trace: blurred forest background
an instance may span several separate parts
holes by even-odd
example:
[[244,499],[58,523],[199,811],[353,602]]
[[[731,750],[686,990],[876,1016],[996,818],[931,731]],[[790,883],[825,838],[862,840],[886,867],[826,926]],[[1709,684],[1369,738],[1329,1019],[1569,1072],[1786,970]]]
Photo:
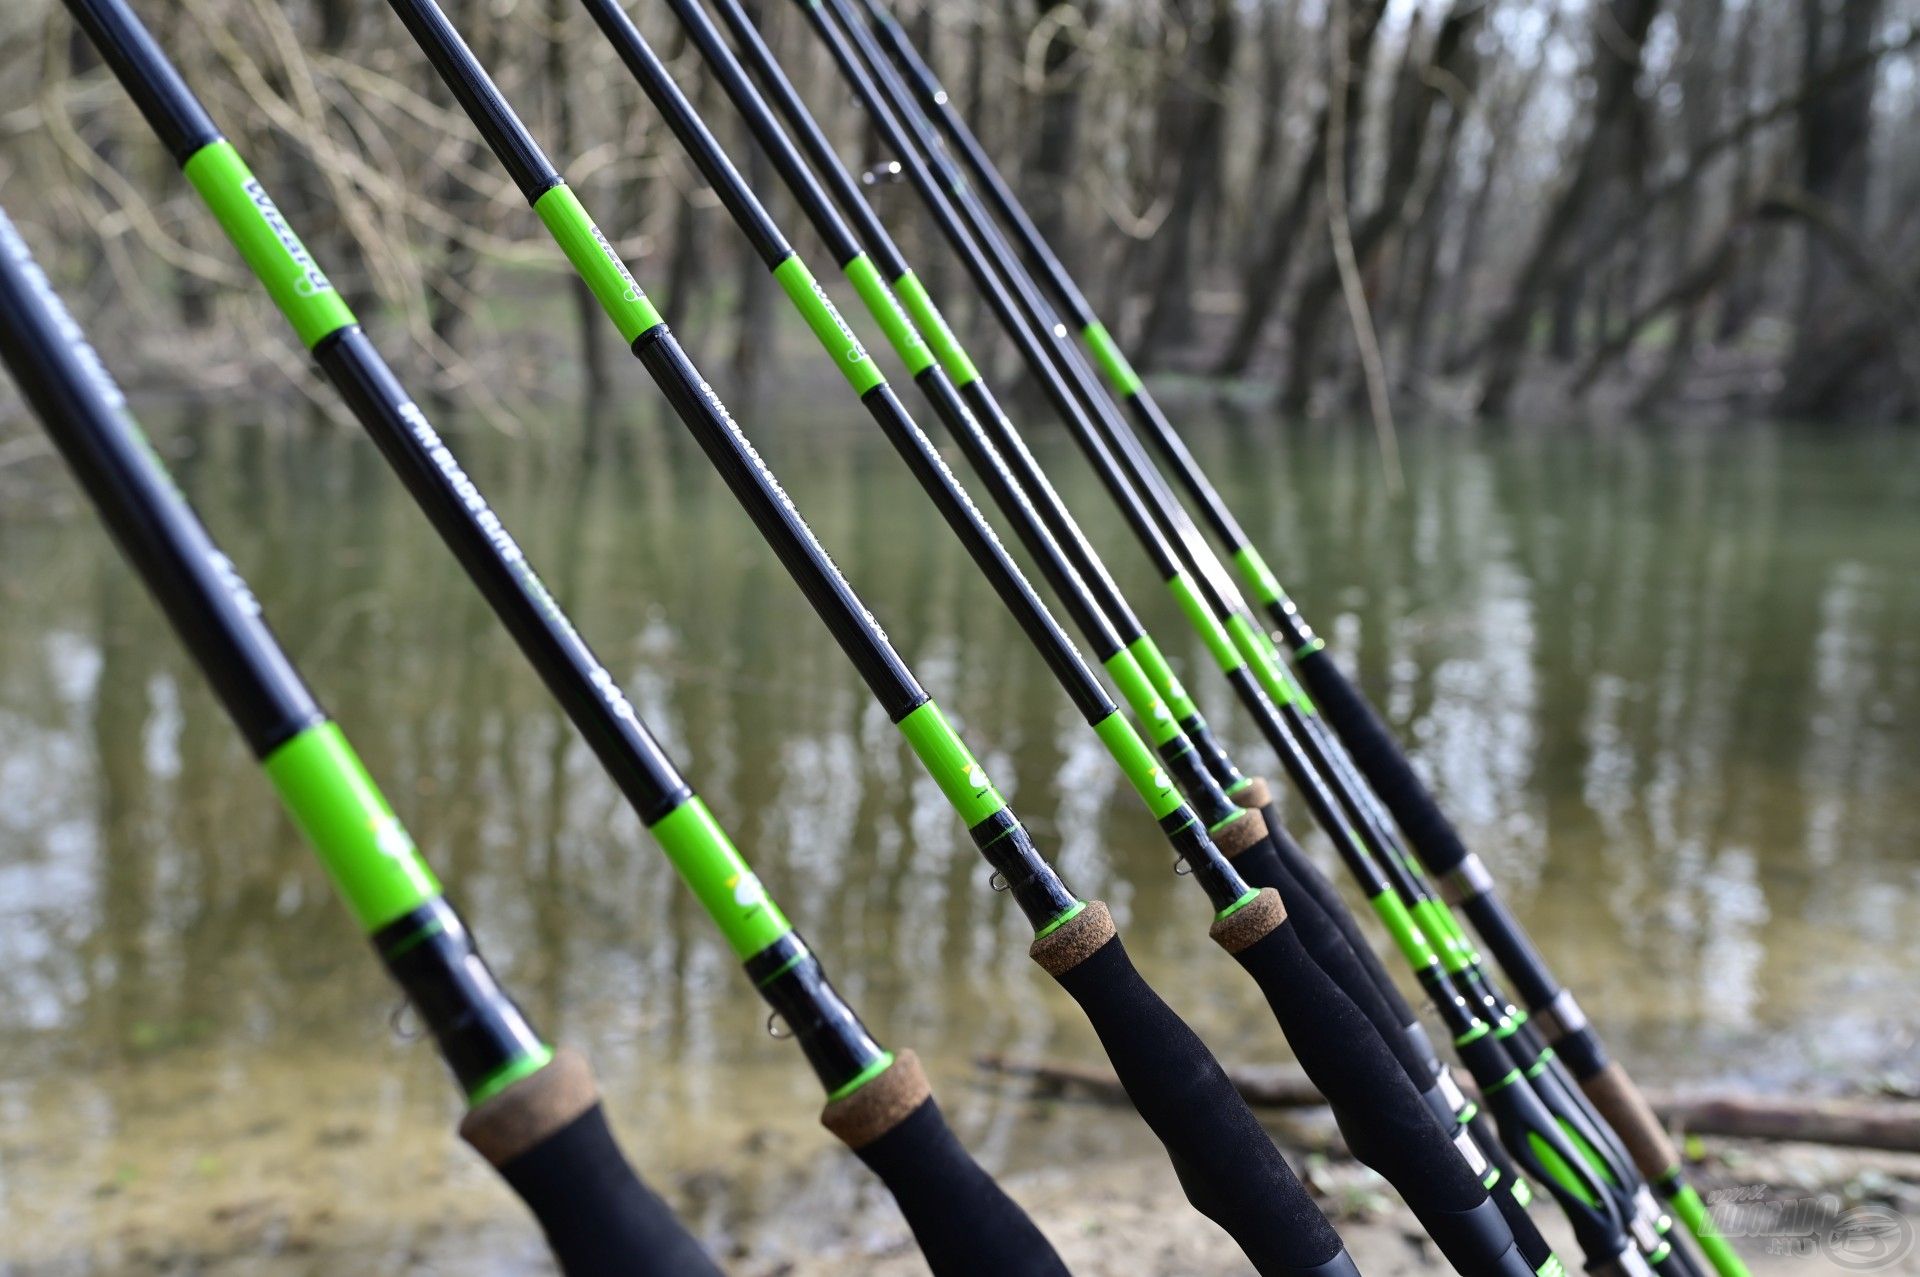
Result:
[[[1404,412],[1529,416],[1600,411],[1886,420],[1920,414],[1920,147],[1916,147],[1918,0],[906,0],[900,13],[1138,362],[1154,371],[1250,380],[1287,411],[1343,412],[1386,396]],[[512,187],[378,0],[148,0],[139,7],[337,282],[409,371],[490,411],[531,397],[607,388],[619,350]],[[279,363],[310,393],[314,379],[128,102],[56,2],[12,0],[0,7],[0,192],[127,380],[144,387],[204,391],[278,384],[261,366]],[[449,9],[702,361],[736,379],[764,378],[789,333],[768,280],[575,0],[472,0]],[[756,7],[802,92],[855,156],[884,160],[797,11],[761,0]],[[662,6],[633,10],[764,195],[776,186]],[[877,191],[936,296],[977,325],[960,272],[932,237],[904,185]]]

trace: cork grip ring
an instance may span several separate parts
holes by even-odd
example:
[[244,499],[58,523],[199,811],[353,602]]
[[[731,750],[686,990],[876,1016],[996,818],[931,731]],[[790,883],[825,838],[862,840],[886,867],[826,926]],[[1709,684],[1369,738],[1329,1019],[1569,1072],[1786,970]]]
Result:
[[1311,1200],[1207,1047],[1135,970],[1104,904],[1089,901],[1080,914],[1033,944],[1030,953],[1080,1006],[1096,1031],[1131,1102],[1167,1150],[1189,1202],[1231,1234],[1259,1273],[1270,1277],[1356,1273],[1338,1237]]
[[915,1053],[903,1049],[887,1070],[849,1095],[830,1102],[822,1113],[822,1124],[849,1146],[891,1191],[935,1277],[959,1277],[987,1273],[1024,1277],[1066,1277],[1067,1270],[1049,1243],[1022,1210],[971,1157],[948,1128]]
[[1650,1181],[1658,1182],[1681,1165],[1681,1157],[1658,1118],[1617,1061],[1611,1061],[1598,1073],[1581,1080],[1580,1084],[1589,1099],[1626,1146],[1636,1166]]
[[[4,214],[0,211],[0,356],[127,557],[157,600],[334,883],[339,895],[430,1032],[442,1058],[469,1098],[499,1090],[473,1114],[472,1134],[541,1222],[567,1273],[716,1274],[716,1269],[621,1156],[601,1115],[590,1075],[579,1057],[551,1050],[498,983],[418,850],[339,728],[328,718],[263,619],[257,600],[219,550],[154,454],[103,364]],[[218,171],[233,179],[245,170],[126,5],[74,0],[75,17],[176,154],[211,153]],[[292,254],[270,230],[243,238],[256,255]],[[335,298],[306,312],[336,319],[345,311]]]
[[589,1067],[579,1054],[562,1047],[549,1064],[472,1110],[461,1124],[461,1135],[488,1159],[536,1216],[564,1273],[572,1277],[611,1277],[615,1273],[646,1277],[719,1277],[720,1272],[661,1199],[641,1182],[614,1142]]

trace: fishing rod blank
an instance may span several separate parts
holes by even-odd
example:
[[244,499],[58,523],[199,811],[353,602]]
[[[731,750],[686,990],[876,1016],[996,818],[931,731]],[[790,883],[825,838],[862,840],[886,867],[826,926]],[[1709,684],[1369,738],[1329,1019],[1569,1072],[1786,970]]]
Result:
[[4,211],[0,211],[0,356],[134,568],[151,591],[318,856],[344,902],[431,1033],[468,1103],[460,1133],[493,1164],[537,1216],[566,1272],[717,1275],[718,1271],[660,1199],[641,1183],[611,1135],[590,1071],[580,1055],[546,1045],[494,977],[432,872],[340,730],[324,713],[267,626],[256,598],[175,488],[94,349],[58,298]]
[[787,1025],[828,1094],[822,1121],[886,1182],[937,1272],[1004,1271],[1055,1277],[1065,1269],[1038,1230],[963,1149],[947,1127],[913,1053],[884,1050],[830,984],[818,961],[569,620],[481,493],[385,364],[278,210],[122,0],[72,0],[76,14],[168,147],[479,588],[716,924],[768,1004]]
[[[1158,692],[1171,704],[1214,779],[1241,803],[1264,811],[1275,852],[1265,842],[1235,859],[1250,883],[1277,887],[1313,958],[1367,1014],[1442,1121],[1462,1125],[1488,1161],[1487,1188],[1501,1192],[1501,1208],[1536,1264],[1545,1262],[1552,1252],[1524,1214],[1525,1185],[1478,1112],[1455,1084],[1417,1020],[1324,879],[1285,833],[1261,780],[1242,776],[1223,751],[1150,636],[1145,632],[981,376],[906,263],[850,174],[752,26],[735,5],[722,8],[740,44],[844,214],[851,220],[972,411],[971,430],[985,428],[1052,530]],[[818,186],[697,5],[676,2],[675,7],[762,145],[805,207]],[[1012,321],[1014,304],[977,254],[961,253],[982,293],[1004,319],[1060,411],[1070,419],[1080,412],[1078,403],[1038,352],[1028,331]],[[1088,426],[1078,432],[1095,455],[1105,451]],[[967,232],[948,219],[943,228],[965,240]],[[992,468],[981,471],[992,487],[1000,476]],[[1117,684],[1128,686],[1122,670],[1113,668]],[[1115,499],[1131,498],[1124,486]]]
[[1432,873],[1444,875],[1446,892],[1468,915],[1605,1122],[1623,1139],[1635,1168],[1667,1197],[1723,1277],[1745,1277],[1745,1267],[1710,1222],[1704,1204],[1684,1176],[1681,1159],[1643,1097],[1604,1048],[1570,993],[1559,985],[1477,859],[1468,850],[1369,703],[1329,656],[1167,418],[1029,217],[900,25],[876,0],[860,0],[881,42],[1033,261],[1133,418],[1200,509],[1200,514],[1281,636],[1321,711],[1350,750],[1356,763]]
[[[1032,588],[975,505],[889,385],[857,337],[636,28],[613,0],[585,0],[585,4],[738,226],[941,513],[1156,819],[1178,859],[1207,892],[1219,922],[1254,902],[1258,893],[1246,885]],[[844,226],[828,247],[872,297],[892,302],[891,295]],[[1069,608],[1110,658],[1121,647],[1076,579],[1067,579]],[[964,417],[967,409],[919,342],[920,369],[945,415]],[[1235,807],[1222,793],[1216,806],[1216,820],[1253,839],[1264,836],[1264,819]],[[902,331],[911,323],[896,302],[882,311],[891,330]],[[1021,530],[1051,547],[1051,539],[1028,509]],[[1154,698],[1148,721],[1171,717]],[[1057,550],[1041,561],[1059,563]]]
[[[1329,1096],[1358,1153],[1396,1182],[1448,1255],[1466,1271],[1494,1271],[1507,1262],[1523,1273],[1535,1270],[1516,1247],[1512,1230],[1435,1121],[1377,1031],[1313,962],[1289,948],[1294,967],[1279,971],[1268,954],[1243,953],[1242,961],[1271,988],[1284,987],[1292,996],[1273,1002],[1298,1053]],[[744,79],[744,73],[698,6],[681,2],[676,9],[735,101],[746,108],[756,136],[774,153],[774,162],[856,286],[865,277],[870,286],[860,290],[902,356],[984,476],[1057,587],[1081,593],[1076,616],[1094,616],[1108,652],[1122,652],[1121,644],[1027,501],[1025,493],[974,419],[962,405],[913,323],[871,277],[876,268]],[[750,231],[765,223],[759,205],[619,8],[609,0],[586,0],[590,9],[718,190],[722,201]],[[907,275],[897,249],[882,232],[876,246],[882,267],[897,280]],[[1202,773],[1218,804],[1230,807],[1230,800]],[[1543,1263],[1551,1251],[1527,1222]],[[779,261],[782,242],[761,249],[770,260]],[[1326,1041],[1333,1029],[1346,1030],[1347,1038]],[[1487,1170],[1476,1148],[1472,1162]],[[996,404],[984,405],[1001,421]],[[1043,499],[1059,501],[1048,488]]]
[[613,249],[433,0],[390,0],[396,12],[756,525],[956,811],[1037,932],[1030,952],[1086,1011],[1137,1108],[1170,1152],[1191,1202],[1227,1229],[1263,1273],[1353,1273],[1352,1261],[1206,1047],[1135,972],[1104,905],[1075,898],[1039,852],[1019,821],[811,532],[757,451],[683,350]]
[[[1047,351],[1053,370],[1072,379],[1075,399],[1095,416],[1128,470],[1126,478],[1153,496],[1149,507],[1158,529],[1134,529],[1150,546],[1149,531],[1179,539],[1195,570],[1198,588],[1179,573],[1167,580],[1202,635],[1212,634],[1216,656],[1274,747],[1320,823],[1355,873],[1448,1022],[1459,1051],[1487,1095],[1505,1143],[1515,1159],[1548,1184],[1577,1225],[1585,1249],[1598,1262],[1629,1263],[1637,1242],[1657,1264],[1683,1264],[1661,1238],[1627,1230],[1634,1202],[1589,1168],[1574,1141],[1579,1132],[1564,1132],[1552,1113],[1526,1085],[1491,1098],[1521,1076],[1510,1054],[1512,1045],[1480,1020],[1471,1003],[1457,993],[1395,892],[1383,883],[1327,789],[1326,779],[1302,749],[1291,723],[1280,720],[1245,670],[1246,658],[1261,660],[1251,622],[1226,602],[1233,589],[1216,567],[1207,571],[1205,546],[1173,516],[1170,494],[1157,490],[1151,467],[1121,424],[1102,415],[1111,409],[1085,369],[1069,351],[1050,345]],[[957,234],[946,191],[933,183],[923,150],[938,150],[902,86],[886,83],[891,69],[868,37],[858,53],[850,43],[866,36],[857,21],[834,4],[805,3],[807,15],[845,77],[903,163],[907,176],[974,271],[979,251]],[[1053,326],[1049,311],[957,178],[945,179],[973,229],[993,247],[992,267],[1018,290],[1024,316],[1007,324],[1016,333],[1022,322],[1043,331]],[[891,112],[903,112],[924,140],[915,140]],[[1536,1155],[1541,1146],[1550,1149],[1549,1159]]]
[[[1324,915],[1323,894],[1347,927],[1352,926],[1322,877],[1286,835],[1261,781],[1241,775],[1218,744],[1151,637],[1146,634],[974,366],[913,274],[754,28],[737,5],[723,5],[723,14],[759,76],[832,192],[832,199],[857,227],[929,345],[974,413],[962,444],[973,430],[985,429],[1026,492],[1036,499],[1043,519],[1127,644],[1127,651],[1173,711],[1213,779],[1239,803],[1264,811],[1271,838],[1235,858],[1250,882],[1279,889],[1314,957],[1367,1013],[1443,1119],[1482,1122],[1443,1068],[1423,1029],[1356,929],[1341,945]],[[791,153],[787,140],[697,5],[676,3],[676,8],[743,115],[803,204],[815,178]],[[1044,358],[1027,329],[1016,321],[1013,301],[975,252],[961,254],[983,295],[1001,316],[1055,405],[1071,423],[1081,412],[1078,402]],[[1091,427],[1075,431],[1103,475],[1118,475]],[[1163,575],[1178,573],[1170,555],[1141,512],[1132,521],[1165,564]],[[1494,1139],[1478,1136],[1516,1193],[1525,1189]],[[1123,479],[1115,479],[1114,497],[1124,508],[1134,495]],[[942,229],[964,241],[969,235],[947,216]],[[1129,687],[1128,670],[1110,665],[1117,684]],[[1002,478],[995,467],[982,471],[991,486]],[[1205,811],[1208,802],[1196,787],[1188,791]],[[1299,889],[1289,874],[1311,885]]]

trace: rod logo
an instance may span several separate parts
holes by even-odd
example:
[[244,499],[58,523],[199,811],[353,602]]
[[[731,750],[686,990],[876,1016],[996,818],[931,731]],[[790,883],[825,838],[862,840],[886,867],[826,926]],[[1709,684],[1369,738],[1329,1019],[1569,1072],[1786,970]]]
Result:
[[242,189],[269,230],[298,269],[294,287],[299,296],[310,297],[334,290],[330,282],[284,217],[261,183],[256,178],[248,177]]
[[497,555],[516,576],[521,586],[554,627],[572,643],[575,656],[586,666],[590,681],[613,714],[638,730],[642,728],[636,711],[612,675],[595,658],[549,590],[530,565],[520,547],[416,404],[408,400],[396,408],[416,441],[485,534]]
[[124,412],[127,401],[95,349],[54,289],[10,219],[0,210],[0,248],[21,271],[30,290],[51,318],[59,336],[82,367],[83,374],[102,398],[115,410]]
[[728,882],[734,904],[745,910],[753,910],[764,906],[768,902],[764,886],[756,874],[750,871],[743,871]]
[[870,610],[861,603],[835,562],[800,514],[794,502],[709,382],[702,378],[697,381],[699,391],[736,445],[748,459],[775,500],[793,519],[792,527],[802,541],[819,559],[831,579],[859,605],[863,618],[883,642],[890,642],[883,628]]
[[642,290],[619,254],[596,223],[589,223],[588,228],[594,241],[625,285],[621,298],[628,303],[637,303],[644,299]]
[[810,279],[814,295],[827,317],[839,331],[846,344],[845,360],[851,364],[858,364],[869,357],[863,344],[854,332],[826,291],[817,279]]
[[249,618],[259,618],[264,612],[257,599],[230,559],[215,547],[208,550],[208,562],[228,595],[238,609]]

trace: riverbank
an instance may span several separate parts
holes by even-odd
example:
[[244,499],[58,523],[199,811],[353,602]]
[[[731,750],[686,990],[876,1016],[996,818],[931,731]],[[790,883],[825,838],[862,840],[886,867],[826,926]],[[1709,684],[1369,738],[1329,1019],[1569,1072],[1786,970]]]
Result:
[[[79,1208],[114,1227],[62,1236],[43,1231],[29,1248],[0,1255],[5,1277],[105,1277],[122,1274],[193,1274],[197,1277],[312,1277],[346,1272],[494,1276],[553,1272],[533,1228],[513,1199],[446,1136],[423,1149],[375,1148],[375,1132],[348,1115],[336,1114],[296,1133],[287,1123],[234,1143],[225,1166],[197,1165],[186,1173],[213,1185],[191,1202],[135,1176],[99,1184]],[[711,1159],[654,1180],[735,1277],[922,1277],[926,1266],[884,1192],[819,1131],[783,1124],[750,1128],[714,1145]],[[1920,1274],[1913,1224],[1920,1216],[1920,1156],[1849,1151],[1809,1145],[1719,1141],[1695,1176],[1733,1229],[1756,1277],[1838,1277],[1846,1273]],[[1070,1155],[1058,1164],[1006,1172],[1003,1183],[1043,1227],[1077,1277],[1239,1277],[1252,1271],[1225,1234],[1185,1205],[1166,1161],[1128,1133],[1124,1156]],[[1333,1148],[1318,1117],[1279,1118],[1276,1134],[1369,1277],[1410,1277],[1447,1271],[1413,1219],[1378,1179]],[[1132,1126],[1131,1115],[1102,1104],[1059,1104],[1030,1097],[1020,1100],[1023,1147],[1085,1150],[1087,1127]],[[1558,1212],[1542,1200],[1532,1212],[1573,1270],[1578,1253]],[[361,1202],[378,1202],[377,1213],[342,1213],[335,1187],[364,1174]],[[295,1162],[273,1156],[297,1141],[311,1153]],[[644,1132],[629,1130],[628,1147],[645,1150]],[[1876,1241],[1866,1235],[1870,1224],[1885,1224]],[[1873,1245],[1891,1255],[1876,1263]]]

